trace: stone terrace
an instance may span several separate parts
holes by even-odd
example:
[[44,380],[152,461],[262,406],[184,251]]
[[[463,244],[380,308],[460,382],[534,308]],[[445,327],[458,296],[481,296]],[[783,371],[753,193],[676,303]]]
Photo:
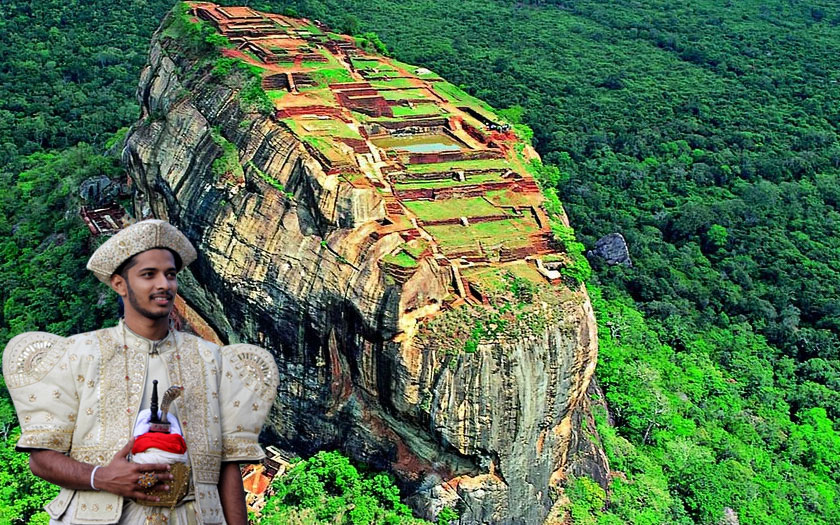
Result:
[[487,298],[481,282],[470,282],[459,269],[527,264],[530,274],[556,284],[560,273],[546,268],[542,258],[562,259],[553,242],[539,187],[528,170],[533,153],[489,107],[426,69],[396,62],[359,48],[352,38],[330,32],[325,26],[306,20],[259,12],[246,7],[221,7],[209,2],[190,3],[195,18],[209,23],[236,47],[225,52],[263,70],[263,87],[275,102],[277,120],[285,124],[323,166],[324,172],[356,187],[375,187],[385,199],[387,217],[366,242],[372,243],[386,234],[399,233],[405,242],[379,261],[382,268],[397,284],[407,281],[427,257],[453,269],[453,294],[468,302],[479,303]]

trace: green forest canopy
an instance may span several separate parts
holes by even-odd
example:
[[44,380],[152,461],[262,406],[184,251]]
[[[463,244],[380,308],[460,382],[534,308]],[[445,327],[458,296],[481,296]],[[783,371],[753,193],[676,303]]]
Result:
[[[590,248],[601,235],[617,231],[627,237],[634,267],[609,267],[594,258],[591,286],[602,338],[598,377],[604,387],[614,426],[600,413],[599,425],[613,468],[624,473],[615,480],[607,512],[602,510],[604,497],[587,481],[572,483],[575,520],[602,523],[717,523],[729,506],[743,523],[838,523],[838,432],[840,376],[840,214],[839,74],[834,62],[840,54],[840,8],[826,0],[630,1],[599,2],[594,0],[507,2],[499,0],[299,0],[249,3],[320,19],[353,32],[375,31],[398,59],[427,67],[529,125],[544,161],[560,169],[554,181],[580,239]],[[114,315],[96,282],[79,270],[90,248],[82,223],[74,216],[74,184],[90,173],[118,174],[114,160],[100,155],[106,138],[138,117],[134,91],[152,34],[172,1],[144,0],[123,3],[9,0],[0,5],[0,45],[9,50],[0,69],[0,295],[0,344],[22,330],[45,329],[66,333],[97,327]],[[6,490],[0,497],[12,503],[16,495]]]

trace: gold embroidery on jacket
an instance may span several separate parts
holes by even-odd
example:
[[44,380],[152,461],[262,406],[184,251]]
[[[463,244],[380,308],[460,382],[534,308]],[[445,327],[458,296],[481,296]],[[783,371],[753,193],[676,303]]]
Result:
[[264,350],[261,355],[242,344],[243,349],[239,350],[233,355],[229,355],[233,365],[244,385],[250,390],[254,392],[263,400],[272,403],[276,395],[276,386],[278,378],[272,363],[267,363]]
[[223,438],[223,455],[228,459],[235,459],[239,458],[250,459],[262,456],[263,452],[261,448],[253,439],[239,438]]
[[190,454],[195,483],[217,483],[221,464],[221,453],[217,448],[211,445],[213,437],[218,437],[220,430],[218,425],[211,425],[209,385],[215,385],[217,379],[208,372],[208,360],[202,354],[202,342],[197,338],[180,332],[175,334],[178,339],[178,352],[167,353],[167,366],[171,384],[182,384],[185,388],[183,397],[177,401],[179,412],[182,416],[184,436]]
[[4,360],[6,369],[4,379],[9,389],[15,389],[34,384],[42,380],[62,358],[66,351],[66,347],[61,337],[43,332],[35,332],[23,334],[13,339],[5,351]]

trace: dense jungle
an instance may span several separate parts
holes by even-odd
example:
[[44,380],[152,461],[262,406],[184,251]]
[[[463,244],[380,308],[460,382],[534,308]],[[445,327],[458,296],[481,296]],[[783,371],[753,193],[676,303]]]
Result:
[[[341,32],[375,38],[398,60],[427,67],[500,110],[509,121],[532,129],[532,142],[549,168],[543,183],[558,192],[580,241],[590,250],[600,237],[617,231],[626,238],[633,266],[611,265],[594,256],[588,285],[600,327],[600,355],[596,376],[609,409],[596,412],[597,429],[613,470],[609,493],[584,476],[568,482],[573,523],[840,524],[840,293],[840,69],[840,6],[827,0],[695,0],[543,0],[515,2],[499,0],[341,0],[221,2],[319,19]],[[153,31],[174,3],[170,0],[89,1],[5,0],[0,7],[0,346],[22,331],[45,330],[64,335],[97,328],[115,319],[115,310],[104,289],[83,267],[93,247],[78,213],[78,182],[93,175],[121,176],[118,147],[126,128],[140,116],[134,92]],[[7,394],[0,395],[0,523],[47,523],[38,509],[55,489],[27,473],[26,456],[13,452],[17,423]],[[399,509],[390,520],[410,520],[384,480],[359,484],[379,493],[372,503]],[[292,497],[278,513],[296,505],[323,506],[323,497]],[[334,475],[318,459],[305,479]],[[342,459],[327,460],[348,470]]]

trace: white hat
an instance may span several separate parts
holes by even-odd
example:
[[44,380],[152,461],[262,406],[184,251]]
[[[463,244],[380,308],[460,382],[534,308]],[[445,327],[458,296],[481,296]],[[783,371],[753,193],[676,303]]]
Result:
[[87,268],[92,271],[99,280],[106,284],[110,283],[110,278],[121,265],[132,256],[151,249],[169,249],[178,254],[181,260],[178,271],[195,260],[197,256],[195,249],[189,240],[176,228],[164,220],[148,219],[134,224],[120,231],[100,246],[90,258],[87,264]]

